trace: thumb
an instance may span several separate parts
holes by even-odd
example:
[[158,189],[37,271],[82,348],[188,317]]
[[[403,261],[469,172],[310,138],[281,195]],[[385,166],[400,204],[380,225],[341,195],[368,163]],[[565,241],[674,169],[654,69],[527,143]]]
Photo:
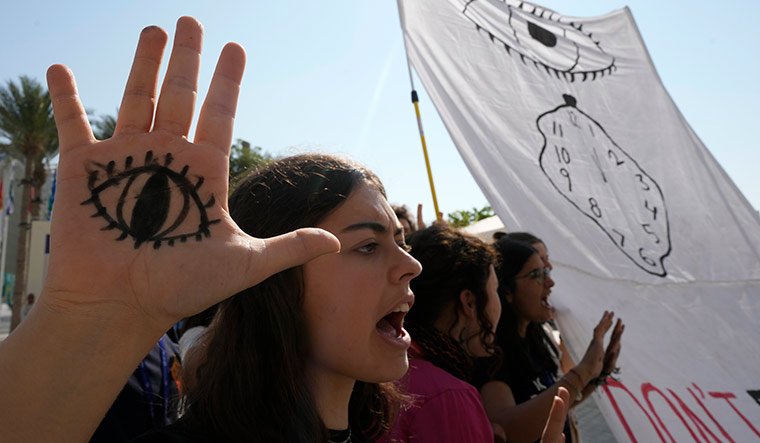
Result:
[[543,443],[558,443],[564,441],[563,429],[566,418],[566,406],[569,402],[568,394],[564,387],[560,387],[558,392],[559,396],[555,396],[553,402],[542,436],[541,441]]
[[263,255],[266,259],[262,262],[251,260],[250,265],[255,269],[249,269],[248,275],[254,276],[258,273],[259,277],[255,284],[274,274],[293,267],[301,265],[324,254],[340,252],[340,243],[334,235],[322,229],[314,228],[302,228],[289,233],[263,240]]

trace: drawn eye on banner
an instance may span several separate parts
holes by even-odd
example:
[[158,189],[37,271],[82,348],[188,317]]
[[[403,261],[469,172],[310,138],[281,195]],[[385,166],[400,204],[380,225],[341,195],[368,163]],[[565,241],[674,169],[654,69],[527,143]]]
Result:
[[525,2],[509,2],[505,0],[454,0],[467,19],[474,23],[478,32],[485,32],[493,43],[502,46],[510,56],[519,56],[524,64],[532,62],[534,66],[557,78],[574,82],[577,78],[583,81],[597,79],[616,70],[615,58],[604,51],[600,42],[593,39],[592,34],[583,31],[582,26],[571,22],[563,22],[560,15]]
[[639,267],[648,273],[663,277],[667,275],[663,260],[671,253],[669,222],[663,194],[658,183],[641,168],[634,158],[617,145],[599,123],[579,109],[575,98],[564,94],[565,104],[538,116],[537,126],[545,141],[538,158],[541,169],[557,191],[579,211],[597,224],[617,247]]

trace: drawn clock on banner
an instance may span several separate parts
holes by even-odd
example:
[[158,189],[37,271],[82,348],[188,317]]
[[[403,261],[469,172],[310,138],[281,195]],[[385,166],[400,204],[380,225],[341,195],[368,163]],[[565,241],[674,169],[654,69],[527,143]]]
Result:
[[656,181],[640,167],[636,160],[627,153],[610,137],[599,123],[578,108],[576,99],[569,95],[563,95],[566,104],[540,115],[537,120],[537,126],[545,141],[539,157],[540,167],[555,189],[581,213],[594,222],[606,235],[630,260],[647,273],[663,277],[667,275],[663,260],[671,253],[668,215],[662,190]]

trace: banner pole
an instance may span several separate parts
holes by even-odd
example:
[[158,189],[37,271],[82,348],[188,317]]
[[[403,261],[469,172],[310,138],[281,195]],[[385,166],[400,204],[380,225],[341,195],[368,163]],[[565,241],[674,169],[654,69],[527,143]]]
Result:
[[402,0],[397,2],[402,32],[402,37],[404,44],[404,48],[411,88],[411,97],[415,110],[419,133],[430,186],[437,221],[442,221],[442,215],[439,209],[428,153],[422,124],[418,101],[419,101],[417,92],[415,89],[407,48],[407,44],[404,35],[405,30],[404,25]]

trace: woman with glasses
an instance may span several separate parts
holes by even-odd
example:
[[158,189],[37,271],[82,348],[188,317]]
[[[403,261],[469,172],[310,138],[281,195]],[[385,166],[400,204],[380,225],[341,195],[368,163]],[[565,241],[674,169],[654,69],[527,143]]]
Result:
[[[495,245],[500,257],[497,273],[503,308],[496,334],[496,343],[503,350],[503,362],[496,371],[488,370],[494,366],[483,360],[478,362],[479,374],[476,381],[489,419],[505,429],[507,441],[535,441],[539,439],[554,396],[561,386],[570,391],[570,407],[586,398],[603,380],[602,374],[608,374],[615,366],[624,325],[619,319],[614,328],[606,352],[603,346],[605,333],[612,327],[614,313],[605,311],[594,331],[592,340],[581,362],[560,377],[557,364],[559,353],[541,325],[553,316],[548,300],[554,283],[550,275],[550,271],[533,246],[504,237]],[[572,439],[567,423],[564,435],[569,443]]]

